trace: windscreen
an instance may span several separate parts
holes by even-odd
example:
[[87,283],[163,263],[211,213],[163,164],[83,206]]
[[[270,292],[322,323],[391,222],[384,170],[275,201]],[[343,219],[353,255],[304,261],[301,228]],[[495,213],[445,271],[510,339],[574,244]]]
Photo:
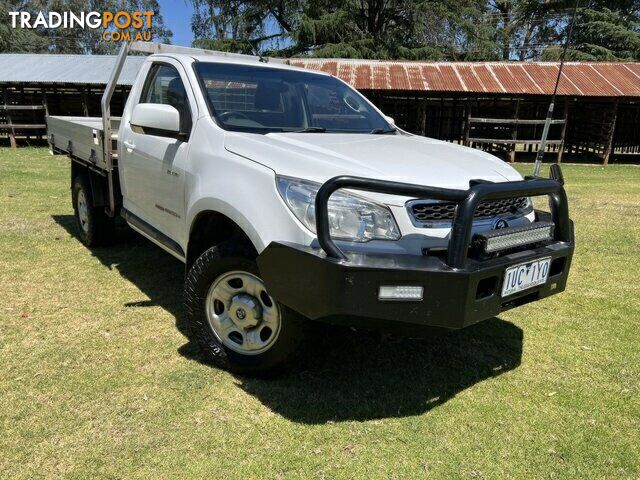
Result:
[[209,63],[197,63],[195,68],[214,116],[222,127],[229,130],[251,131],[260,133],[279,132],[315,131],[361,133],[392,130],[392,128],[377,111],[355,91],[331,76],[258,66]]

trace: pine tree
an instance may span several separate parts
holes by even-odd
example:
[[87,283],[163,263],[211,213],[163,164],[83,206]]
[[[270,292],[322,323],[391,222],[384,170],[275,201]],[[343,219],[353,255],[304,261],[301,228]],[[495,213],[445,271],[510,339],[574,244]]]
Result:
[[[102,54],[115,53],[120,46],[119,42],[102,40],[103,29],[78,28],[68,29],[63,28],[51,29],[33,29],[11,28],[9,16],[5,14],[0,17],[0,51],[7,52],[85,53]],[[5,12],[14,11],[22,11],[31,13],[33,18],[40,12],[47,14],[51,11],[61,13],[69,10],[76,13],[95,11],[99,12],[108,11],[114,12],[123,11],[153,11],[152,29],[153,37],[156,41],[169,43],[173,33],[165,26],[157,0],[48,0],[10,1],[0,3]],[[128,30],[134,32],[133,28]]]
[[[640,59],[640,1],[622,1],[590,2],[584,7],[578,10],[571,47],[568,51],[567,58],[574,60],[591,61],[632,61]],[[558,56],[559,48],[554,48],[546,52],[545,58],[553,58]],[[561,37],[566,36],[568,29],[564,27]]]

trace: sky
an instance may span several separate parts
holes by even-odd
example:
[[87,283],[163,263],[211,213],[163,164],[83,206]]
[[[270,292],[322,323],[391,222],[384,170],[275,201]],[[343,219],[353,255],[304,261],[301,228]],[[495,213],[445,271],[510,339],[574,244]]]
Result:
[[193,34],[191,30],[191,19],[193,12],[193,5],[185,0],[159,0],[161,11],[164,21],[167,26],[173,33],[172,43],[175,45],[186,46],[190,47],[193,40]]
[[[165,24],[173,33],[172,44],[182,46],[192,47],[193,35],[191,28],[191,19],[194,11],[193,6],[188,0],[159,0],[161,11]],[[265,28],[267,34],[274,32],[275,25],[267,23]],[[288,40],[284,39],[279,47],[283,47],[288,45]]]

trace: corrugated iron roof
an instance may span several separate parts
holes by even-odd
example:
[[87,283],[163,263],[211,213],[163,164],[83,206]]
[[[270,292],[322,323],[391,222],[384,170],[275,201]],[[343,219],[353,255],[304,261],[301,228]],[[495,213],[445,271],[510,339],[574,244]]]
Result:
[[[558,63],[552,62],[409,62],[341,59],[309,59],[291,59],[292,65],[315,70],[321,70],[335,75],[359,89],[481,93],[498,94],[552,94],[558,71]],[[558,90],[559,95],[576,96],[617,96],[640,97],[640,63],[623,62],[619,63],[581,62],[566,62]]]
[[[51,54],[0,54],[0,82],[11,83],[54,83],[77,84],[106,84],[110,76],[116,57],[112,55],[73,55]],[[132,85],[146,57],[138,56],[129,56],[126,61],[118,83],[124,85]]]
[[[322,71],[335,75],[361,90],[390,90],[481,93],[496,94],[552,94],[559,64],[552,62],[414,62],[338,59],[308,59],[290,59],[291,65]],[[116,56],[104,55],[14,54],[0,54],[0,82],[19,83],[107,84]],[[558,91],[560,95],[579,96],[617,96],[640,97],[640,63],[586,62],[566,62]],[[132,85],[145,59],[141,56],[129,56],[118,83],[125,85]]]

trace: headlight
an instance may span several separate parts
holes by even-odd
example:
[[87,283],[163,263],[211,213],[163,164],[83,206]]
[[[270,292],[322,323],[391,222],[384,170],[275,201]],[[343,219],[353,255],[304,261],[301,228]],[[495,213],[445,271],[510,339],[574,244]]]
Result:
[[526,203],[524,207],[521,212],[523,215],[527,215],[531,213],[534,209],[533,201],[531,197],[527,197],[526,199]]
[[[365,242],[376,239],[383,240],[398,240],[401,236],[397,224],[388,208],[352,194],[337,192],[330,197],[328,204],[328,211],[331,237],[356,242]],[[303,223],[310,231],[316,232],[315,211],[315,200],[320,184],[299,179],[277,176],[276,180],[278,189],[285,202],[299,221]]]

